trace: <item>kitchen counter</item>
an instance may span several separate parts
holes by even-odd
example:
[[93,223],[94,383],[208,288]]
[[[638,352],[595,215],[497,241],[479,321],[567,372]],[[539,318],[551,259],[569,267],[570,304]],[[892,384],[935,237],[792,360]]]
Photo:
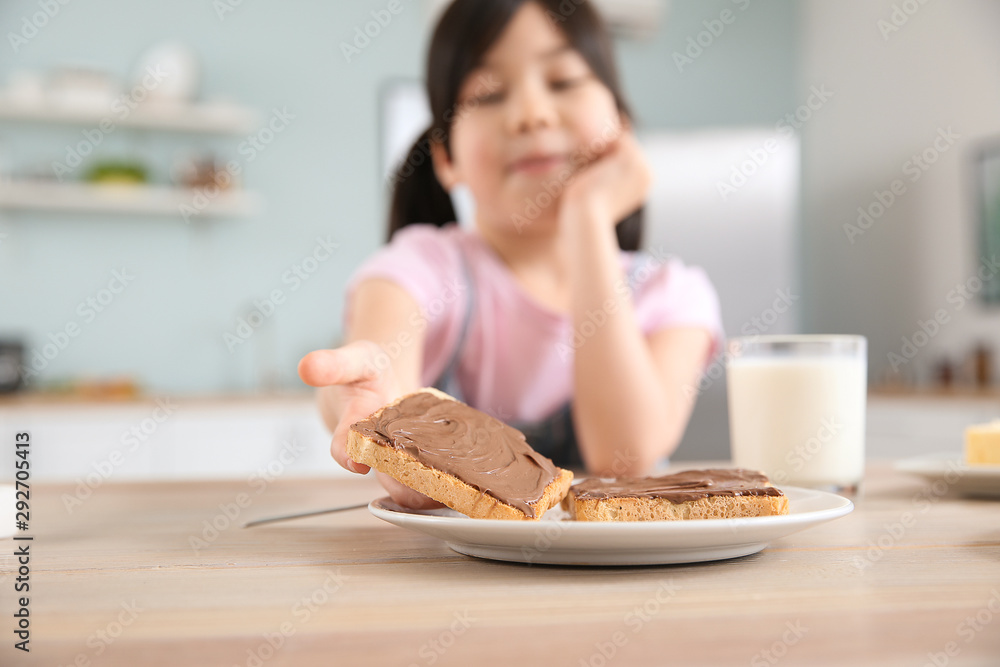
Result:
[[948,387],[925,386],[919,387],[883,385],[869,387],[868,396],[870,400],[874,398],[928,400],[974,401],[996,403],[1000,402],[1000,386],[979,387],[960,385]]
[[762,665],[923,665],[946,659],[949,665],[996,665],[1000,651],[1000,502],[954,498],[916,478],[896,474],[886,462],[870,465],[865,491],[853,514],[777,541],[761,553],[729,561],[662,567],[576,568],[490,562],[459,555],[436,539],[389,525],[360,510],[246,529],[239,526],[254,518],[365,501],[383,494],[373,478],[267,481],[106,483],[70,513],[62,500],[74,485],[36,483],[32,489],[30,560],[31,654],[12,650],[14,557],[10,538],[0,560],[2,597],[0,664],[9,665],[468,665]]
[[297,391],[241,393],[183,394],[169,395],[142,393],[123,395],[99,395],[83,393],[59,392],[29,392],[0,394],[0,410],[11,409],[21,410],[82,407],[89,408],[130,406],[155,406],[158,400],[165,400],[186,406],[199,407],[235,407],[280,404],[302,404],[315,405],[315,393],[311,390]]

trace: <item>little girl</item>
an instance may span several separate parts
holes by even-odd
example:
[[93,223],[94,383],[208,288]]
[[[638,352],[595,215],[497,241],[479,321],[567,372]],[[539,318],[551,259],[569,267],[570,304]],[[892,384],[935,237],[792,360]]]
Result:
[[[350,425],[400,396],[430,384],[525,431],[529,444],[559,464],[609,476],[644,476],[676,448],[688,420],[701,373],[722,340],[717,294],[702,271],[658,254],[640,255],[641,209],[651,178],[634,136],[613,61],[609,39],[592,7],[580,0],[455,0],[441,17],[430,44],[426,78],[433,123],[414,145],[395,177],[388,244],[360,267],[348,285],[345,327],[349,343],[337,349],[311,352],[298,365],[301,379],[318,388],[322,415],[333,432],[332,455],[346,469],[363,474],[369,469],[346,458],[346,437]],[[447,191],[462,183],[475,199],[475,230],[459,228]],[[430,501],[380,473],[380,479],[397,503],[428,508]]]

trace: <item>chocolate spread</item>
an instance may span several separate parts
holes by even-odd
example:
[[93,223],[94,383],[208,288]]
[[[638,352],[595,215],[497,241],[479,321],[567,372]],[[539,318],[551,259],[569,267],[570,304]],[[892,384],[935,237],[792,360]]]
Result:
[[351,428],[381,445],[404,451],[425,465],[454,476],[474,488],[524,512],[528,516],[534,518],[536,513],[531,505],[541,499],[546,488],[560,473],[552,461],[534,451],[527,443],[521,432],[486,414],[457,401],[440,398],[429,392],[420,392],[406,397],[396,405],[385,408],[377,415],[355,423]]
[[782,492],[773,486],[769,486],[767,477],[763,473],[742,469],[708,469],[687,471],[663,476],[638,479],[621,478],[611,481],[596,479],[585,480],[572,488],[572,492],[579,500],[596,500],[620,497],[665,499],[674,504],[698,500],[711,496],[783,496]]

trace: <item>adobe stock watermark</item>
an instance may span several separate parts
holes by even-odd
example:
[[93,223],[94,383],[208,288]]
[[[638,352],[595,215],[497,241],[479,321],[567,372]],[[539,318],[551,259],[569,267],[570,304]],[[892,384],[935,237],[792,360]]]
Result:
[[121,608],[116,617],[87,637],[85,644],[89,650],[78,653],[65,667],[89,667],[95,663],[94,659],[100,657],[124,634],[126,630],[134,624],[140,615],[145,609],[138,606],[137,602],[133,599],[130,603],[124,601],[119,604]]
[[61,12],[63,7],[69,4],[72,0],[38,0],[37,4],[39,11],[21,17],[19,32],[8,31],[7,36],[12,49],[16,53],[31,40],[35,38],[49,23],[53,19]]
[[244,343],[267,321],[274,316],[278,308],[287,302],[288,295],[295,292],[319,270],[323,264],[332,258],[341,244],[330,239],[330,234],[325,237],[317,237],[311,252],[302,259],[294,263],[280,275],[281,283],[288,286],[288,294],[281,288],[274,288],[264,297],[253,300],[251,309],[245,317],[237,318],[236,324],[233,330],[224,332],[222,338],[231,354]]
[[918,319],[917,328],[911,335],[902,337],[902,344],[898,351],[889,351],[887,358],[893,371],[898,372],[901,367],[911,362],[940,332],[951,320],[952,313],[961,311],[1000,272],[1000,264],[994,254],[989,258],[981,257],[981,262],[975,274],[954,286],[947,294],[945,298],[946,303],[951,306],[951,312],[946,308],[940,308],[927,320]]
[[[672,579],[661,580],[654,594],[625,614],[623,618],[624,629],[616,630],[604,641],[595,642],[593,651],[588,657],[579,659],[578,667],[607,667],[630,641],[644,629],[646,625],[657,617],[665,605],[669,604],[677,595],[679,588]],[[626,629],[632,632],[627,634]]]
[[394,339],[379,345],[380,351],[366,363],[366,372],[369,377],[375,377],[390,367],[392,363],[400,357],[404,351],[411,347],[417,340],[413,334],[426,331],[432,319],[439,317],[449,306],[457,301],[467,299],[468,285],[454,278],[446,282],[441,292],[425,304],[419,312],[412,313],[408,320],[408,324],[412,327],[412,331],[406,330],[399,332]]
[[243,5],[244,0],[213,0],[212,7],[216,14],[216,15],[220,22],[224,21],[229,13],[230,14]]
[[174,415],[177,408],[168,398],[159,398],[155,400],[156,406],[149,415],[123,432],[119,438],[121,447],[114,449],[101,459],[90,464],[93,469],[82,478],[76,478],[77,484],[72,494],[63,493],[61,499],[66,510],[70,514],[83,505],[103,483],[107,481],[132,453],[136,451],[156,433],[161,425]]
[[[561,537],[573,522],[569,516],[564,514],[558,518],[550,519],[548,512],[540,523],[542,529],[536,532],[534,539],[530,545],[523,545],[521,549],[521,557],[524,562],[532,564],[558,543]],[[633,466],[641,459],[633,449],[622,450],[617,448],[612,462],[607,471],[600,471],[601,475],[613,477],[624,477],[633,474]],[[559,509],[553,508],[550,513],[563,512]]]
[[888,18],[879,18],[875,24],[882,36],[884,41],[888,41],[892,35],[904,27],[910,20],[914,16],[918,13],[923,6],[927,4],[931,0],[904,0],[900,3],[894,3]]
[[809,437],[803,442],[796,444],[792,450],[786,453],[784,460],[787,468],[775,471],[772,477],[773,481],[780,484],[786,482],[789,478],[788,467],[794,473],[798,473],[827,445],[843,430],[845,424],[839,421],[836,416],[823,417],[815,434]]
[[923,667],[945,667],[950,664],[952,659],[959,656],[964,645],[970,644],[993,622],[995,617],[1000,613],[1000,590],[993,588],[990,592],[991,597],[987,601],[973,616],[967,616],[956,625],[955,633],[962,644],[955,640],[947,642],[941,651],[927,652],[928,661],[924,663]]
[[745,186],[770,160],[781,148],[777,138],[791,136],[813,118],[815,114],[835,95],[823,84],[818,87],[814,85],[810,87],[810,94],[804,103],[782,117],[775,125],[775,136],[769,138],[759,147],[747,150],[747,159],[733,165],[728,179],[716,181],[716,189],[723,202],[728,201],[729,197]]
[[627,276],[616,281],[613,287],[614,295],[606,299],[599,308],[586,311],[583,321],[574,326],[569,342],[559,341],[555,347],[561,361],[566,362],[614,316],[629,299],[638,286],[643,285],[653,277],[659,268],[667,264],[671,257],[661,245],[644,253],[644,260],[641,266]]
[[789,653],[789,649],[797,645],[807,633],[809,629],[798,619],[794,622],[786,621],[785,626],[786,628],[779,639],[775,640],[769,647],[755,654],[750,661],[751,667],[772,667],[777,664]]
[[923,488],[910,499],[914,509],[905,511],[895,520],[883,524],[881,532],[876,538],[867,540],[867,548],[862,556],[852,556],[851,564],[857,572],[863,573],[882,559],[887,551],[893,548],[918,522],[921,516],[925,515],[949,490],[964,474],[957,462],[951,461],[941,478]]
[[186,223],[190,223],[191,219],[198,216],[232,185],[234,178],[240,175],[246,165],[252,163],[274,141],[277,136],[286,130],[289,123],[297,117],[284,107],[282,109],[274,108],[265,126],[248,136],[237,146],[237,152],[243,159],[233,159],[228,161],[224,167],[215,173],[211,184],[198,187],[189,202],[179,204],[178,210]]
[[368,21],[362,26],[355,26],[351,42],[341,41],[339,47],[347,63],[351,63],[353,58],[360,56],[364,50],[370,46],[373,41],[379,37],[382,33],[405,8],[403,0],[389,0],[384,8],[370,11],[372,20]]
[[48,340],[39,347],[33,348],[26,357],[27,366],[21,364],[19,371],[24,381],[36,377],[46,369],[84,330],[120,296],[135,279],[127,267],[111,270],[111,278],[105,286],[79,302],[75,311],[80,319],[71,319],[54,332],[47,333]]
[[[771,305],[744,323],[740,330],[740,335],[753,340],[760,336],[765,334],[786,314],[793,308],[794,304],[801,299],[801,295],[794,293],[790,287],[776,290],[776,295]],[[683,389],[684,397],[691,398],[697,396],[706,390],[725,375],[725,367],[731,356],[728,352],[715,357],[699,378],[697,386],[687,384]]]
[[525,205],[519,213],[511,214],[510,219],[519,234],[529,225],[534,222],[557,201],[571,180],[579,171],[604,154],[610,145],[621,137],[623,128],[615,119],[606,123],[598,135],[590,141],[584,149],[577,152],[568,160],[568,164],[560,169],[555,176],[542,182],[542,191],[532,197],[525,198]]
[[[683,52],[674,51],[672,57],[679,73],[683,74],[685,68],[690,66],[706,52],[725,31],[727,27],[735,23],[739,14],[733,10],[728,8],[722,10],[717,18],[703,20],[704,29],[696,34],[688,37],[686,41],[686,46]],[[751,0],[732,0],[740,12],[745,11],[751,4]]]
[[858,216],[855,223],[844,223],[843,228],[847,239],[852,245],[856,243],[856,239],[864,234],[875,225],[896,202],[908,192],[907,179],[911,185],[917,183],[926,172],[939,160],[942,155],[950,150],[961,137],[949,126],[945,128],[938,128],[936,136],[928,147],[918,153],[914,153],[901,167],[902,174],[908,179],[898,178],[893,180],[886,189],[873,191],[873,198],[869,203],[856,208]]
[[535,531],[533,542],[529,545],[521,545],[521,557],[524,562],[532,564],[543,555],[556,545],[569,526],[572,520],[548,519],[548,513],[539,523],[541,530]]
[[418,650],[418,657],[422,660],[418,662],[411,662],[408,667],[420,667],[424,665],[430,666],[436,664],[447,652],[472,626],[478,619],[472,617],[469,611],[460,612],[454,612],[452,622],[434,638],[422,644]]
[[[457,102],[444,113],[443,119],[448,126],[465,117],[479,108],[485,98],[494,93],[500,88],[501,83],[492,72],[477,76],[476,84],[468,98]],[[433,128],[429,136],[429,142],[406,156],[397,168],[390,170],[385,179],[387,187],[391,191],[396,185],[412,176],[416,169],[432,159],[430,149],[431,144],[444,144],[447,138],[447,132],[441,128]]]
[[66,147],[64,161],[52,161],[51,166],[58,181],[62,182],[103,142],[106,137],[117,129],[118,124],[126,120],[147,98],[150,92],[154,91],[168,74],[158,63],[155,68],[151,66],[147,67],[145,74],[139,83],[128,92],[118,96],[111,104],[111,114],[104,117],[98,122],[97,127],[82,130],[83,139],[77,143]]
[[565,22],[576,10],[582,4],[588,0],[562,0],[557,8],[557,12],[550,9],[546,10],[546,15],[552,27],[562,30],[561,24]]
[[210,546],[225,532],[232,528],[243,513],[273,482],[286,472],[287,468],[305,451],[305,446],[293,440],[282,442],[279,454],[266,464],[259,466],[255,472],[248,477],[247,484],[251,492],[240,492],[231,501],[218,504],[219,511],[210,519],[203,519],[201,533],[189,535],[188,542],[196,554]]
[[260,667],[278,653],[285,645],[288,640],[296,634],[300,626],[306,623],[341,590],[349,578],[338,568],[334,570],[327,570],[323,582],[308,594],[303,596],[293,604],[288,613],[288,617],[280,624],[275,632],[265,633],[256,645],[246,650],[247,657],[242,664],[246,667]]

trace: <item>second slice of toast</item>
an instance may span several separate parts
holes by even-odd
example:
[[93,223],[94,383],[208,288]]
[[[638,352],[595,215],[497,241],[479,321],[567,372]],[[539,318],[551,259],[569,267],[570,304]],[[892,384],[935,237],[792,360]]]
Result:
[[788,498],[770,483],[763,473],[739,469],[709,469],[688,471],[660,477],[608,480],[592,479],[583,481],[572,488],[562,504],[577,521],[662,521],[721,518],[739,518],[788,514]]

